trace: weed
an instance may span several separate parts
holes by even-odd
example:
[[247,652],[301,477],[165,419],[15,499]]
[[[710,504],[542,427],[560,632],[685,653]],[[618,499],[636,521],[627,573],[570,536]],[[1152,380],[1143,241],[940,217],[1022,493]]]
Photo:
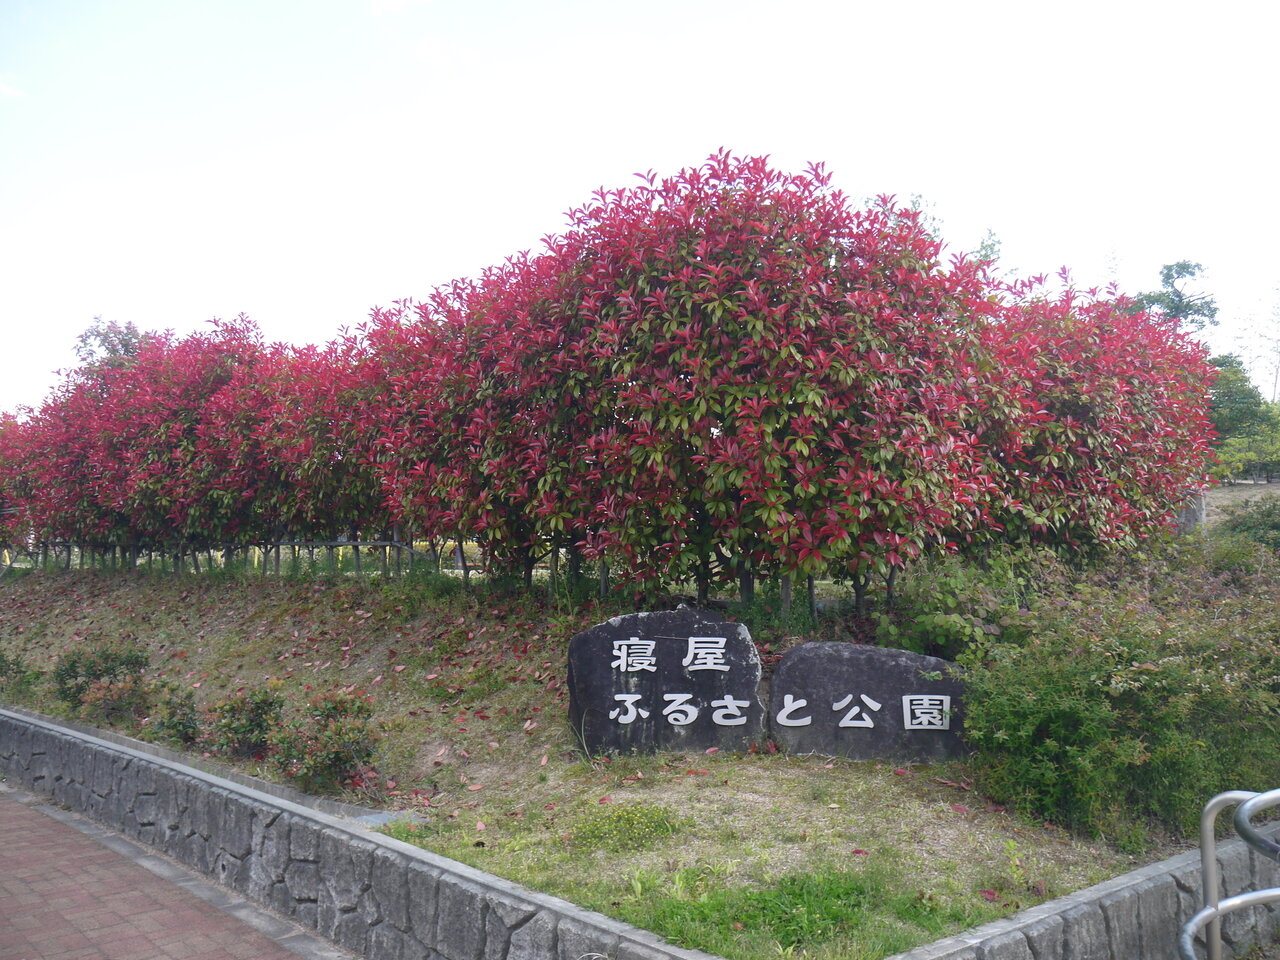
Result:
[[573,842],[583,847],[603,849],[615,852],[633,852],[648,849],[681,830],[682,821],[674,812],[663,806],[640,802],[622,805],[601,807],[591,812],[580,821],[570,836]]
[[979,907],[960,907],[917,890],[903,890],[901,880],[887,867],[870,866],[858,871],[831,869],[783,876],[767,884],[727,886],[714,882],[706,869],[684,869],[665,877],[665,890],[653,882],[656,876],[637,872],[629,880],[630,895],[621,912],[628,921],[660,931],[679,944],[723,955],[768,952],[781,957],[820,949],[826,955],[877,956],[926,941],[951,927],[985,918],[991,913]]
[[1242,585],[1248,578],[1256,576],[1275,563],[1275,558],[1271,552],[1273,548],[1244,532],[1230,532],[1229,528],[1209,538],[1206,545],[1207,565],[1214,574],[1223,575],[1235,585]]
[[1025,889],[1029,886],[1027,875],[1023,866],[1021,857],[1017,842],[1012,839],[1007,839],[1004,846],[1006,861],[1006,876],[1014,887],[1018,889]]
[[1008,548],[989,552],[980,561],[964,557],[947,557],[921,562],[904,576],[892,609],[879,615],[878,638],[882,644],[952,660],[970,645],[1025,636],[1025,611],[1059,564],[1051,552]]

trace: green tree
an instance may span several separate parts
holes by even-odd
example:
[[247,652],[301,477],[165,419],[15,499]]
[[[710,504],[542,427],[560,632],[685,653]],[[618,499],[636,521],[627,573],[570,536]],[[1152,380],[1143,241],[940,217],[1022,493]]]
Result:
[[98,315],[89,327],[77,337],[74,353],[83,366],[82,372],[90,374],[109,369],[117,369],[131,365],[143,344],[151,335],[140,331],[132,322],[119,323],[115,321],[105,321]]
[[983,238],[974,253],[974,259],[989,263],[994,263],[999,260],[1002,248],[1002,243],[992,229],[988,228]]
[[1267,428],[1270,423],[1265,401],[1257,387],[1252,383],[1240,358],[1232,353],[1211,358],[1209,362],[1218,371],[1210,393],[1210,417],[1220,442],[1230,438],[1246,436]]
[[1134,300],[1136,310],[1157,310],[1164,316],[1177,322],[1180,328],[1191,331],[1197,331],[1206,326],[1216,325],[1217,306],[1213,297],[1202,293],[1194,293],[1187,289],[1186,281],[1196,280],[1203,268],[1201,264],[1184,261],[1161,266],[1161,289],[1140,294]]
[[1231,480],[1249,476],[1271,482],[1280,468],[1280,411],[1275,404],[1265,404],[1263,410],[1264,421],[1255,429],[1247,433],[1226,438],[1215,452],[1217,461],[1214,472],[1220,480]]

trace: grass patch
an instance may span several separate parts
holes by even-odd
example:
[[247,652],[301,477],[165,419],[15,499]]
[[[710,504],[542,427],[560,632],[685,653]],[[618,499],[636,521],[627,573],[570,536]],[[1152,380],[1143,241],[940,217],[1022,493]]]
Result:
[[[270,689],[286,704],[286,727],[315,696],[365,691],[380,738],[309,726],[290,744],[296,777],[331,781],[329,759],[369,753],[371,775],[343,796],[413,812],[387,832],[465,863],[738,960],[760,960],[788,952],[806,956],[879,957],[1106,878],[1138,862],[1101,842],[1081,842],[980,797],[963,766],[895,766],[759,753],[587,759],[581,754],[566,721],[565,650],[572,633],[624,611],[616,604],[567,608],[531,598],[423,575],[414,580],[157,575],[139,571],[38,573],[0,585],[0,651],[22,665],[32,707],[57,712],[50,679],[58,658],[133,637],[148,658],[142,679],[167,693],[168,706],[139,721],[142,734],[183,740],[192,705],[201,717],[216,703]],[[760,639],[776,652],[800,639],[780,626]],[[269,759],[244,761],[245,771],[288,781]]]
[[646,928],[664,931],[674,943],[721,955],[788,956],[798,952],[811,957],[877,958],[932,941],[952,931],[995,918],[999,911],[981,906],[962,907],[957,900],[904,884],[902,874],[885,863],[854,870],[827,868],[783,876],[766,884],[748,887],[726,886],[714,870],[685,870],[672,874],[633,875],[630,894],[624,894],[619,910],[625,920]]
[[638,802],[623,806],[604,806],[585,815],[570,834],[571,842],[587,848],[618,852],[646,850],[678,832],[682,824],[680,818],[668,808],[644,802]]

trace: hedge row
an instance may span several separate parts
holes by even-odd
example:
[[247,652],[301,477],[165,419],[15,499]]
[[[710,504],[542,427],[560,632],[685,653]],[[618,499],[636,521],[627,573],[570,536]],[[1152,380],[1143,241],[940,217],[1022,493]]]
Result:
[[695,581],[704,594],[717,581],[826,574],[864,586],[927,551],[965,549],[997,537],[1079,547],[1133,540],[1160,524],[1206,469],[1208,369],[1201,349],[1160,316],[1137,311],[1123,298],[1000,283],[975,259],[941,260],[941,246],[913,213],[884,198],[861,210],[833,188],[820,166],[794,176],[721,152],[699,168],[596,195],[540,253],[515,256],[480,276],[374,312],[362,330],[320,348],[267,345],[244,317],[182,339],[160,333],[73,372],[39,409],[0,421],[0,486],[9,538],[132,547],[340,536],[400,525],[418,537],[474,539],[494,568],[526,573],[549,549],[567,550],[572,564],[599,558],[638,579]]

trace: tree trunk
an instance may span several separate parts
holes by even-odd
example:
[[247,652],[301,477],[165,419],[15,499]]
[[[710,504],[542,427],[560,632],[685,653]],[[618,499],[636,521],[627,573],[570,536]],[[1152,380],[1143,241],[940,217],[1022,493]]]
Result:
[[855,614],[860,617],[866,614],[866,598],[868,583],[868,577],[864,575],[855,575],[853,579],[853,584],[855,599]]
[[567,551],[567,575],[571,594],[576,596],[582,580],[582,557],[576,541],[570,544]]
[[464,586],[469,585],[469,570],[462,540],[458,539],[456,543],[455,553],[457,565],[461,570]]

